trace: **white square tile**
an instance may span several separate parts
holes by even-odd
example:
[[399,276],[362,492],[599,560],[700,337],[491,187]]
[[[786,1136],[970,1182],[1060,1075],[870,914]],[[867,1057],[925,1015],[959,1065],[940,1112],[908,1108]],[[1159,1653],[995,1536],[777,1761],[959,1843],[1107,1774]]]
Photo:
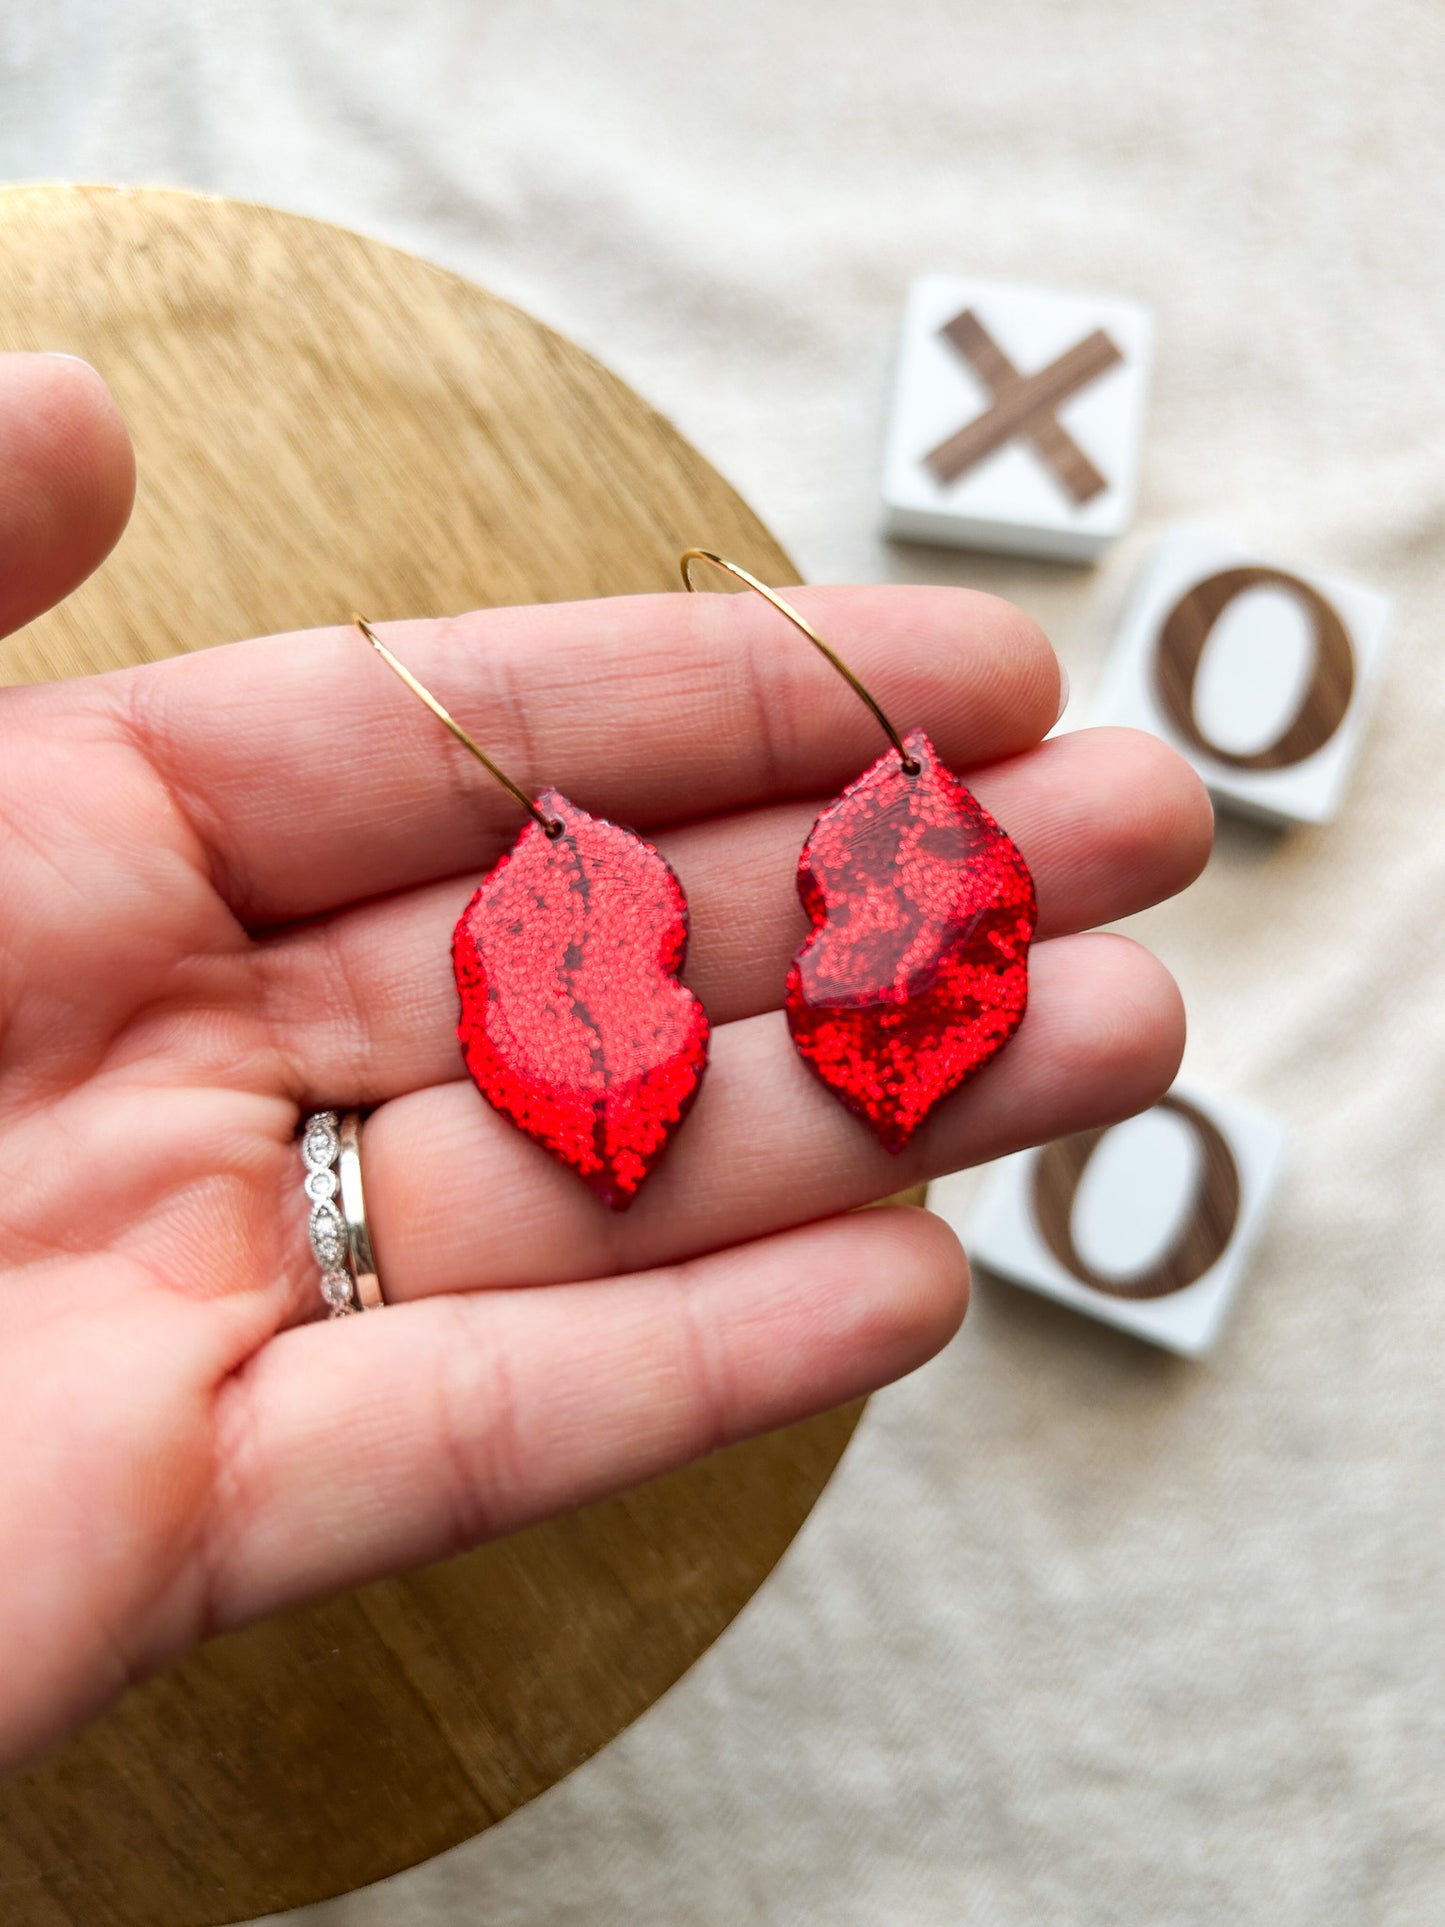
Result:
[[[956,276],[928,275],[912,283],[905,310],[884,465],[885,533],[900,537],[972,548],[1032,553],[1069,560],[1093,560],[1127,527],[1132,516],[1152,337],[1148,311],[1130,302]],[[943,332],[956,323],[967,349]]]
[[1178,1085],[1158,1107],[1122,1124],[999,1160],[988,1169],[972,1209],[968,1205],[971,1173],[933,1181],[927,1205],[953,1226],[978,1266],[1185,1356],[1203,1354],[1214,1343],[1243,1277],[1277,1183],[1285,1137],[1278,1122],[1250,1106]]
[[1227,537],[1194,528],[1171,530],[1145,567],[1125,609],[1089,721],[1140,727],[1161,736],[1189,759],[1221,804],[1275,823],[1321,823],[1336,814],[1349,780],[1383,659],[1389,599],[1371,588],[1269,560]]

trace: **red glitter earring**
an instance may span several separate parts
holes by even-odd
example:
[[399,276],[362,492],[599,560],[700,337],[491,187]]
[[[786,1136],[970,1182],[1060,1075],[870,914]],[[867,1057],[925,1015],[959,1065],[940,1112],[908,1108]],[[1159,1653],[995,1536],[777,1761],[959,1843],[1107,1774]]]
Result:
[[1034,882],[1019,849],[946,765],[921,729],[901,737],[859,679],[790,604],[746,570],[708,550],[690,549],[681,558],[683,582],[691,591],[690,564],[707,560],[761,595],[807,637],[866,703],[890,739],[891,747],[820,814],[799,856],[798,889],[813,928],[791,963],[784,1002],[792,1040],[804,1061],[844,1105],[861,1117],[892,1153],[903,1149],[933,1107],[996,1056],[1022,1022],[1027,998],[1027,955],[1037,918]]
[[630,830],[591,815],[551,788],[532,800],[512,782],[360,618],[354,623],[390,667],[533,818],[484,878],[455,926],[453,960],[461,1008],[458,1035],[467,1069],[484,1098],[508,1120],[577,1172],[608,1207],[625,1210],[690,1108],[705,1070],[710,1026],[702,1004],[677,978],[686,955],[687,903],[678,878],[656,849]]

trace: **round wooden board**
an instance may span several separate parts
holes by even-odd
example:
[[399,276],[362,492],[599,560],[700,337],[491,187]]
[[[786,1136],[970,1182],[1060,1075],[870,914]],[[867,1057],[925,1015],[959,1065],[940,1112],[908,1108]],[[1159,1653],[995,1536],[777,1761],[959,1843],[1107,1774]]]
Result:
[[[428,264],[348,232],[258,207],[167,192],[45,187],[0,191],[1,348],[67,349],[93,361],[109,379],[136,437],[141,479],[136,517],[115,556],[70,602],[0,647],[4,680],[76,674],[255,634],[335,621],[357,605],[380,619],[494,604],[676,588],[675,555],[699,540],[737,556],[767,579],[794,579],[787,557],[738,497],[663,419],[576,347],[498,299]],[[442,1566],[355,1593],[215,1643],[0,1793],[0,1916],[13,1927],[204,1927],[290,1907],[377,1880],[488,1827],[557,1781],[647,1708],[729,1624],[788,1545],[836,1464],[858,1416],[851,1407]]]

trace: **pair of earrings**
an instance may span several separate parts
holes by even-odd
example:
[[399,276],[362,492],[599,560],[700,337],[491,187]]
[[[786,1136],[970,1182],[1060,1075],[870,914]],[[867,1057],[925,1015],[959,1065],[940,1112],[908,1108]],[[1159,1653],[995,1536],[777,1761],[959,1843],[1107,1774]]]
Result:
[[[692,1106],[706,1066],[710,1026],[701,1002],[679,981],[689,933],[686,900],[676,875],[654,847],[633,832],[580,809],[554,789],[529,799],[357,616],[356,623],[380,656],[533,818],[480,884],[456,926],[453,949],[464,1063],[482,1095],[514,1125],[576,1170],[608,1207],[625,1210]],[[820,814],[800,854],[797,887],[813,927],[789,969],[784,1003],[793,1043],[806,1064],[894,1152],[902,1150],[933,1106],[996,1055],[1022,1022],[1027,997],[1027,954],[1037,918],[1033,881],[1016,846],[943,763],[921,729],[900,737],[875,699],[797,610],[745,569],[707,550],[690,549],[681,557],[682,583],[692,591],[691,566],[706,560],[762,596],[809,639],[869,707],[891,747]]]

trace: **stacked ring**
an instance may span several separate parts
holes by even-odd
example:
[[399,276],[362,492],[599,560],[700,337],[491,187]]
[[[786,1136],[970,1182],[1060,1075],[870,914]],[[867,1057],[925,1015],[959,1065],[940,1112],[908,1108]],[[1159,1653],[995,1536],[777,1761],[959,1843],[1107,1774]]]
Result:
[[348,1266],[355,1293],[363,1310],[379,1309],[383,1302],[366,1220],[361,1170],[359,1112],[351,1111],[340,1122],[338,1166],[341,1214],[345,1225]]
[[307,1117],[300,1138],[305,1172],[304,1189],[311,1206],[308,1229],[312,1253],[321,1272],[320,1290],[333,1318],[381,1307],[383,1300],[366,1221],[361,1177],[359,1113],[324,1111]]

